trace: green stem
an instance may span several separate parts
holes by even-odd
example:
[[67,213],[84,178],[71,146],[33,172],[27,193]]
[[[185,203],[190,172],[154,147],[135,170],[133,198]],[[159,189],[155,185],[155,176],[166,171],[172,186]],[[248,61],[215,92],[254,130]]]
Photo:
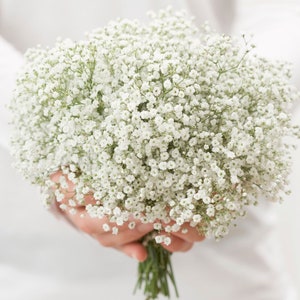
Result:
[[161,294],[169,298],[170,298],[169,279],[173,286],[175,291],[176,297],[179,297],[172,266],[171,257],[171,253],[155,242],[152,234],[150,240],[148,235],[144,239],[145,245],[148,253],[148,257],[144,262],[140,262],[138,266],[138,279],[134,290],[134,294],[138,289],[143,289],[147,300],[152,300],[157,299],[158,295]]

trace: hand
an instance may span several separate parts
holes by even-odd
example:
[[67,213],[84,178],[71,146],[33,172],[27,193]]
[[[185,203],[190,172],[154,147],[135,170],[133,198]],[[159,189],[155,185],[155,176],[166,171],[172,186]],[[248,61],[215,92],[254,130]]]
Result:
[[[135,258],[139,261],[144,261],[147,257],[147,251],[140,241],[141,238],[153,230],[153,224],[144,224],[134,218],[136,225],[134,229],[129,229],[128,224],[131,220],[121,226],[118,226],[118,234],[115,235],[110,232],[103,231],[103,224],[108,224],[112,227],[116,225],[111,223],[105,217],[101,219],[91,217],[86,211],[85,206],[76,205],[76,206],[69,207],[69,201],[74,195],[75,188],[73,183],[66,178],[68,184],[68,188],[60,191],[63,193],[64,197],[61,201],[56,203],[59,210],[74,227],[82,231],[96,239],[102,246],[109,247],[116,249],[131,257]],[[178,232],[170,234],[171,240],[172,241],[170,245],[160,244],[166,249],[171,252],[184,252],[190,250],[195,242],[201,241],[205,238],[199,234],[196,229],[191,227],[186,223],[182,228],[188,229],[187,233]],[[62,174],[61,172],[57,172],[51,176],[51,180],[56,183],[59,183],[59,179]],[[85,196],[85,204],[96,204],[96,203],[92,195]],[[60,204],[65,204],[68,208],[63,210],[59,208]],[[75,215],[72,211],[73,207],[76,211]]]

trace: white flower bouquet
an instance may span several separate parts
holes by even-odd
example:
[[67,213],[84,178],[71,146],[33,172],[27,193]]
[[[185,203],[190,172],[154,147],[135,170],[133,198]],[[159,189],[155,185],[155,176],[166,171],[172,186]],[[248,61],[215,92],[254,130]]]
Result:
[[[153,223],[153,235],[144,238],[149,254],[148,260],[140,265],[140,275],[137,286],[143,287],[148,299],[155,299],[160,292],[169,297],[168,276],[176,288],[170,261],[170,254],[158,244],[172,242],[167,233],[183,230],[183,223],[197,228],[200,234],[218,239],[226,235],[237,217],[244,215],[246,206],[257,203],[260,197],[279,202],[287,191],[287,178],[290,170],[292,145],[286,137],[299,135],[299,128],[292,125],[288,109],[299,95],[289,83],[290,71],[285,63],[274,63],[251,54],[252,47],[244,36],[239,40],[210,31],[206,24],[199,30],[184,12],[165,10],[153,15],[149,24],[142,24],[137,21],[119,20],[93,32],[83,41],[60,40],[53,48],[28,50],[26,57],[27,61],[18,78],[12,105],[14,133],[12,139],[12,148],[17,167],[27,179],[43,188],[47,202],[51,201],[48,191],[54,183],[48,179],[53,172],[62,171],[61,185],[66,175],[76,186],[76,192],[69,205],[61,204],[62,209],[72,209],[72,203],[84,204],[85,195],[92,194],[97,204],[86,204],[86,209],[93,218],[108,217],[110,224],[105,224],[104,230],[117,234],[118,228],[132,217],[145,223]],[[64,196],[57,190],[55,196],[58,203]],[[134,222],[130,222],[130,227],[134,229]]]

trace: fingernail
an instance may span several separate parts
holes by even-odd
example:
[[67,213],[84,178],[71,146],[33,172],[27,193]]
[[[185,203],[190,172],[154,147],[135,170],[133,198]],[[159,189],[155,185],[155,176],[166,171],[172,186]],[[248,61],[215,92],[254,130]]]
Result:
[[126,255],[131,258],[135,260],[138,260],[137,254],[134,252],[125,252]]
[[134,253],[132,253],[131,256],[132,258],[138,261],[139,261],[139,260],[136,254]]
[[143,255],[137,255],[137,253],[132,253],[131,257],[139,262],[142,262],[146,260],[147,258],[147,253]]

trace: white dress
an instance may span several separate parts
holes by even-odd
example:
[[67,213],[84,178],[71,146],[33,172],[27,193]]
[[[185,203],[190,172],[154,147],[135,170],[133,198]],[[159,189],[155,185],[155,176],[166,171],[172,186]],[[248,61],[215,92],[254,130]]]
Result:
[[[136,262],[120,253],[100,246],[90,238],[76,231],[44,210],[40,203],[38,191],[22,180],[10,166],[11,160],[8,151],[8,141],[7,112],[4,108],[10,97],[16,71],[22,62],[20,55],[4,41],[0,39],[0,198],[1,205],[0,216],[0,300],[54,300],[104,299],[109,300],[144,299],[141,295],[133,296],[132,292],[136,277]],[[264,202],[261,206],[250,209],[247,219],[242,220],[227,238],[218,243],[208,240],[198,244],[188,253],[173,255],[174,266],[181,300],[194,300],[198,299],[213,300],[294,300],[298,299],[289,276],[287,262],[282,256],[278,234],[277,205]],[[51,45],[57,35],[81,39],[83,31],[105,24],[109,19],[119,16],[132,17],[142,17],[148,9],[161,7],[173,1],[147,1],[139,0],[118,1],[50,0],[1,0],[1,8],[0,33],[21,50],[39,43]],[[299,65],[300,61],[296,51],[300,44],[300,38],[296,29],[300,23],[299,17],[295,14],[298,1],[286,1],[280,6],[279,1],[235,1],[228,1],[232,6],[223,8],[220,1],[174,1],[176,6],[190,9],[199,23],[206,18],[228,31],[252,30],[257,33],[258,51],[272,57],[280,56]],[[294,79],[300,88],[299,66]]]

